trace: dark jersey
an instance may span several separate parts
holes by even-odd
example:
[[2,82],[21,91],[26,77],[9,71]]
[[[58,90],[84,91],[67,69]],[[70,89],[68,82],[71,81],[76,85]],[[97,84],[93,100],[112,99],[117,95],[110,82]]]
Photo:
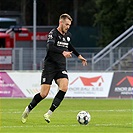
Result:
[[63,51],[71,51],[77,56],[79,56],[79,54],[74,48],[71,44],[71,36],[70,32],[68,32],[64,35],[62,35],[56,28],[51,30],[48,36],[47,45],[47,54],[44,61],[44,69],[47,71],[62,70],[66,70],[66,58],[62,55]]

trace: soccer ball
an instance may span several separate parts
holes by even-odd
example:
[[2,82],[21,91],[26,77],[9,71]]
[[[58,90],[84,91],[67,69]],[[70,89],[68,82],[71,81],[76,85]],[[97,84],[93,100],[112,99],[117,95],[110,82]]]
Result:
[[90,114],[89,113],[89,112],[84,111],[80,111],[77,115],[77,122],[78,120],[79,124],[86,125],[90,122],[91,118]]

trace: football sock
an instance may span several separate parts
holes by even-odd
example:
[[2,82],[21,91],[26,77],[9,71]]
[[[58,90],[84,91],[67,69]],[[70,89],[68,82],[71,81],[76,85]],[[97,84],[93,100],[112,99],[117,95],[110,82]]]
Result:
[[50,109],[52,112],[59,106],[61,102],[64,98],[66,92],[64,92],[60,90],[59,90],[53,101],[51,106]]
[[47,114],[51,116],[53,112],[50,110],[48,110]]
[[40,93],[39,93],[37,94],[33,97],[33,98],[31,102],[28,106],[28,107],[30,111],[43,99],[45,99],[41,97]]

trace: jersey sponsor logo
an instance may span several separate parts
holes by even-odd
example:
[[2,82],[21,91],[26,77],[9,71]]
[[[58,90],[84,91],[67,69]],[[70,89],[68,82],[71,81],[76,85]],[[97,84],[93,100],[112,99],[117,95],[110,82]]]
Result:
[[58,41],[57,44],[57,46],[65,47],[68,48],[68,43],[64,42],[62,42]]
[[67,72],[66,71],[62,71],[63,74],[67,74]]

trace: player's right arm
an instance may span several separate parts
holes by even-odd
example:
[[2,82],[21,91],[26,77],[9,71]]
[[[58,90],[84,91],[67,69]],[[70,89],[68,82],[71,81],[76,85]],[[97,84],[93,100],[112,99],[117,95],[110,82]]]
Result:
[[67,51],[63,51],[63,53],[61,53],[65,56],[63,57],[70,58],[72,57],[72,52]]
[[48,36],[47,45],[48,52],[49,51],[54,52],[62,54],[63,52],[64,51],[55,46],[56,41],[57,33],[53,31],[51,31]]
[[64,57],[67,58],[71,58],[72,57],[71,53],[72,55],[72,52],[62,50],[55,46],[56,41],[57,33],[53,31],[51,31],[48,36],[47,45],[48,52],[49,51],[58,53],[63,54]]

